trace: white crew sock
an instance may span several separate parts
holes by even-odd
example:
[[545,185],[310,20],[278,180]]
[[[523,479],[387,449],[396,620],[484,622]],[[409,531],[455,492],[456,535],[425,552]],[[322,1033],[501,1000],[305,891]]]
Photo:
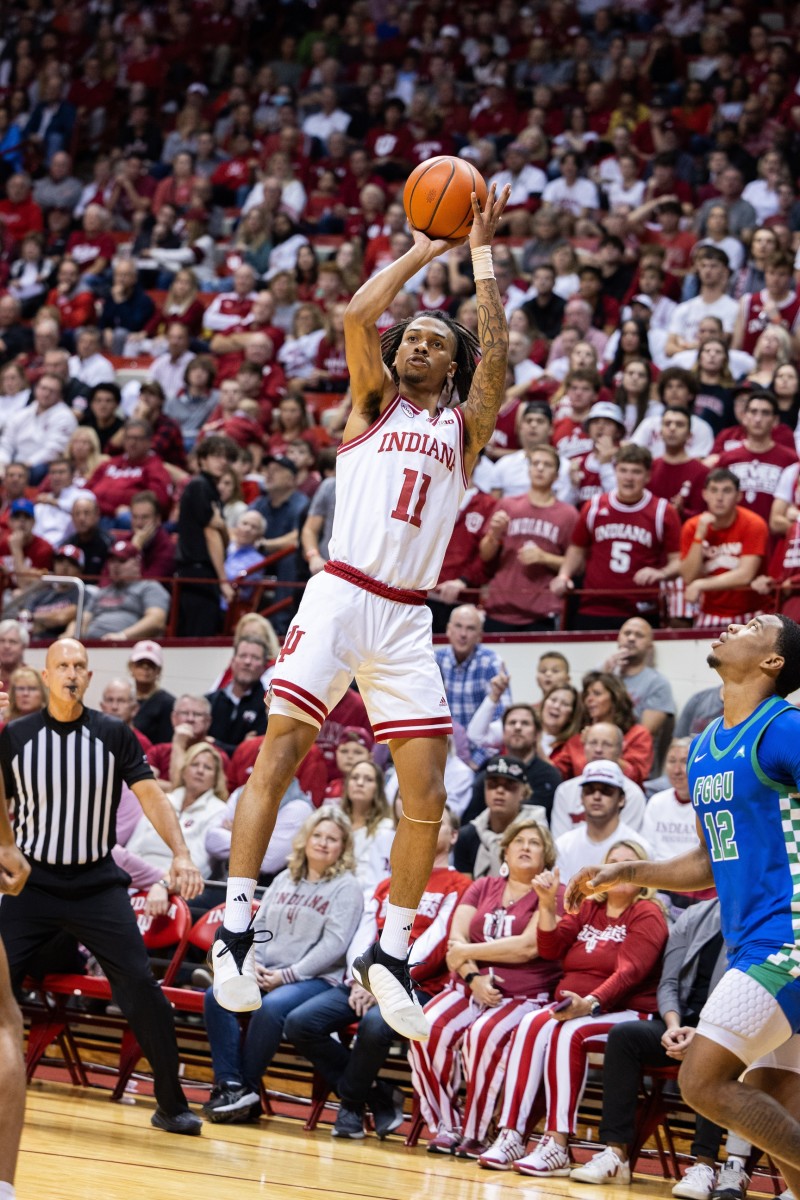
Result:
[[249,926],[252,916],[252,904],[257,880],[240,877],[229,877],[227,882],[226,903],[224,921],[224,926],[228,931],[236,933],[245,931]]
[[0,1200],[15,1200],[16,1193],[14,1187],[11,1183],[0,1181]]
[[387,909],[387,914],[385,924],[380,939],[380,945],[384,952],[398,959],[403,959],[407,958],[411,930],[417,910],[413,908],[401,908],[389,902]]

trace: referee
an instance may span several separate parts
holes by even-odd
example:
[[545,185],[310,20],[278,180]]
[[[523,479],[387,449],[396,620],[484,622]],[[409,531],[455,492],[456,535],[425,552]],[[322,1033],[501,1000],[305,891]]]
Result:
[[85,647],[74,639],[62,639],[49,646],[43,678],[50,692],[47,709],[10,723],[0,735],[0,758],[7,796],[14,801],[14,828],[17,846],[31,863],[28,884],[20,894],[5,896],[0,904],[0,935],[5,945],[12,987],[17,990],[31,961],[57,933],[65,932],[92,951],[108,978],[116,1004],[121,1009],[152,1067],[157,1108],[150,1121],[155,1127],[176,1134],[199,1134],[202,1122],[189,1109],[179,1081],[179,1063],[172,1011],[154,978],[128,895],[129,876],[116,866],[110,852],[115,842],[116,815],[123,781],[132,788],[147,816],[175,855],[166,879],[169,887],[191,900],[202,890],[202,880],[188,853],[175,813],[155,781],[134,733],[120,720],[84,707],[82,700],[91,679]]

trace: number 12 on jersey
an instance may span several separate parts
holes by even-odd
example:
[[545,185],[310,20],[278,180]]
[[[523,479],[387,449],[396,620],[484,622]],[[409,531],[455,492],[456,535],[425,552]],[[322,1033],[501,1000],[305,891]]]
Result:
[[408,468],[403,468],[404,483],[394,510],[390,514],[392,518],[403,521],[417,528],[421,528],[421,515],[426,502],[428,492],[431,482],[431,476]]
[[725,808],[717,812],[708,811],[704,815],[703,820],[711,845],[711,851],[712,861],[716,862],[739,859],[739,854],[735,839],[735,827],[732,813]]

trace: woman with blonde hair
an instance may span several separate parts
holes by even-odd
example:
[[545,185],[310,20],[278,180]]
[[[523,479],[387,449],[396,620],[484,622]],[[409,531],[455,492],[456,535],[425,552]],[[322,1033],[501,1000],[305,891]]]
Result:
[[[507,1083],[498,1136],[490,1150],[479,1158],[482,1166],[545,1178],[569,1176],[571,1166],[567,1146],[587,1077],[589,1052],[602,1047],[615,1023],[646,1018],[657,1011],[656,992],[668,930],[662,906],[652,900],[652,892],[632,884],[619,884],[583,903],[577,913],[558,916],[560,880],[558,868],[541,872],[532,883],[539,900],[538,951],[544,960],[561,963],[562,977],[555,992],[556,1007],[524,1016],[515,1033],[508,1058]],[[544,1137],[527,1157],[524,1136],[536,1097],[544,1082],[547,1109]],[[618,841],[609,849],[604,862],[618,862],[649,857],[635,841]]]
[[377,883],[391,873],[390,853],[395,835],[395,824],[387,797],[383,772],[374,762],[367,760],[356,764],[346,776],[341,799],[341,808],[352,824],[357,877],[367,896],[371,895]]
[[[179,785],[166,795],[167,800],[174,809],[193,860],[205,879],[211,875],[211,863],[205,849],[205,838],[208,830],[223,820],[226,813],[225,802],[229,797],[222,757],[212,744],[203,741],[195,743],[186,751],[179,777]],[[147,817],[143,814],[126,844],[126,849],[168,874],[172,860],[172,852],[157,832]]]
[[755,360],[755,367],[746,375],[746,380],[756,387],[769,388],[776,372],[779,367],[792,361],[792,341],[789,332],[781,326],[772,324],[767,326],[759,336],[753,349],[753,356]]
[[353,841],[349,819],[338,809],[330,804],[315,811],[306,821],[294,841],[286,869],[277,876],[265,893],[254,922],[257,981],[263,994],[260,1007],[251,1016],[243,1041],[238,1016],[218,1005],[210,987],[205,996],[205,1017],[214,1071],[214,1088],[203,1114],[213,1122],[243,1123],[261,1117],[260,1082],[280,1044],[286,1019],[291,1012],[300,1021],[302,1005],[344,981],[347,949],[358,926],[363,909],[362,890],[354,874]]
[[8,705],[3,715],[5,724],[16,719],[39,711],[46,706],[48,697],[47,690],[38,671],[31,667],[21,666],[14,671],[10,677],[8,691]]
[[109,456],[101,452],[101,446],[99,437],[95,429],[91,426],[81,425],[76,428],[71,436],[67,445],[66,453],[73,468],[73,482],[76,487],[84,488],[87,481],[98,467],[109,460]]

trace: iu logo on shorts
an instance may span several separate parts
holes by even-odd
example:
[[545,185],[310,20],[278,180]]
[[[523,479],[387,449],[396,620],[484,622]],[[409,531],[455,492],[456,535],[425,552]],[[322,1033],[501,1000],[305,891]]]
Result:
[[286,657],[294,653],[297,649],[301,639],[305,634],[306,631],[302,630],[296,625],[292,625],[288,631],[280,654],[276,663],[281,663]]

